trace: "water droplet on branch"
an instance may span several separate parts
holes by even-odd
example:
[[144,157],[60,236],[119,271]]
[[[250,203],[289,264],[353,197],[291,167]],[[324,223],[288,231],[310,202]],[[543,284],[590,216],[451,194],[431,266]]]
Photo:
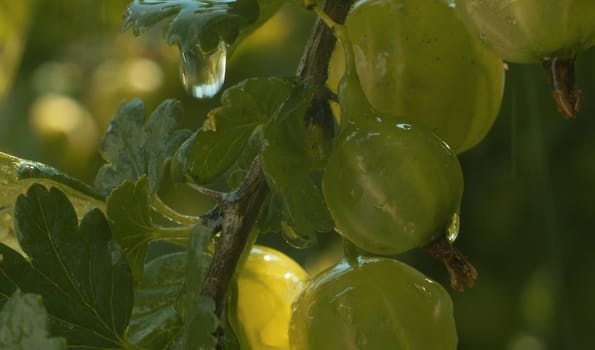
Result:
[[208,52],[203,52],[198,45],[191,50],[186,51],[182,51],[180,61],[180,77],[185,88],[190,94],[196,98],[208,98],[214,96],[222,87],[225,77],[226,65],[227,47],[225,41],[220,41],[218,46],[212,51]]

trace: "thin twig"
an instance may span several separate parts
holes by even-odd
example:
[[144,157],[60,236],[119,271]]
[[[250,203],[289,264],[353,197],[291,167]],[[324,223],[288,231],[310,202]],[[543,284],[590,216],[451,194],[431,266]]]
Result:
[[193,225],[200,221],[200,218],[198,217],[187,215],[180,213],[163,202],[159,196],[155,195],[152,198],[152,206],[155,211],[168,220],[175,223],[183,225]]
[[218,202],[220,202],[224,201],[226,195],[225,193],[214,190],[198,185],[194,183],[188,182],[187,185],[188,186],[192,189],[206,197],[210,198]]

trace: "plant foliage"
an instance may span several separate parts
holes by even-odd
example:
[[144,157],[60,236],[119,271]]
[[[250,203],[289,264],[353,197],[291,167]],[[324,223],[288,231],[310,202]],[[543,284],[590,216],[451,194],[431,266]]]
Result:
[[106,217],[97,209],[93,209],[84,216],[79,225],[75,210],[65,194],[56,188],[47,189],[41,185],[34,183],[25,194],[18,197],[14,210],[16,234],[21,248],[27,254],[28,258],[0,243],[0,304],[6,303],[9,296],[19,289],[26,293],[32,293],[41,295],[50,318],[50,328],[53,333],[67,338],[69,346],[82,347],[117,348],[123,344],[122,336],[129,320],[133,299],[132,277],[129,266],[121,249],[112,239]]
[[101,144],[101,153],[106,162],[98,171],[95,181],[95,185],[104,195],[108,195],[112,190],[125,180],[136,180],[144,175],[148,176],[151,192],[155,192],[164,172],[163,164],[175,151],[182,142],[188,137],[190,132],[186,130],[176,130],[176,125],[182,116],[182,111],[179,101],[165,100],[147,119],[143,102],[137,98],[128,103],[122,103],[111,122]]
[[240,31],[256,21],[259,13],[258,1],[254,0],[225,0],[205,1],[189,0],[151,1],[135,0],[129,6],[125,14],[123,25],[124,29],[132,28],[136,36],[142,34],[149,28],[162,20],[167,19],[168,25],[166,39],[169,45],[176,44],[184,51],[188,51],[198,46],[206,53],[216,48],[220,39],[229,44],[234,42]]
[[6,302],[0,313],[0,348],[5,349],[33,349],[62,350],[66,350],[66,342],[64,338],[48,337],[48,314],[38,295],[32,294],[24,294],[20,290],[16,290],[13,294]]

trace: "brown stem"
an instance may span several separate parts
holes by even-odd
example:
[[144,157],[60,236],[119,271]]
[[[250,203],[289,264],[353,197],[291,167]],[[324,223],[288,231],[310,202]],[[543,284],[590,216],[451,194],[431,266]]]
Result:
[[563,117],[568,118],[574,117],[581,107],[582,101],[582,92],[576,88],[575,83],[574,59],[564,60],[548,59],[543,61],[543,66],[550,85],[553,97],[559,112]]
[[227,290],[239,259],[248,239],[249,233],[255,221],[268,190],[261,167],[260,158],[256,158],[253,162],[249,171],[240,187],[235,191],[226,196],[221,205],[223,216],[220,237],[217,241],[213,258],[205,279],[201,294],[212,297],[215,301],[217,315],[221,314]]
[[[218,207],[201,217],[204,224],[210,227],[221,227],[221,232],[201,293],[214,299],[217,314],[221,316],[228,287],[241,255],[245,247],[248,236],[264,200],[269,190],[262,172],[260,159],[256,158],[240,187],[235,191],[229,194],[222,195],[221,201]],[[300,78],[315,86],[323,87],[327,79],[327,68],[335,42],[335,38],[322,22],[317,21],[310,39],[305,49],[297,74]],[[330,16],[338,22],[343,22],[354,0],[327,0],[323,6]],[[311,117],[305,119],[321,124],[332,123],[332,115],[329,108],[327,112],[320,113],[318,108],[323,108],[320,100],[315,99],[310,107]],[[322,96],[328,99],[328,93],[321,93]]]
[[217,232],[221,231],[223,224],[223,208],[219,205],[200,216],[201,224],[206,227],[210,228]]
[[451,288],[457,291],[463,291],[465,285],[470,288],[473,286],[478,277],[478,272],[468,259],[457,249],[453,247],[445,236],[442,236],[424,247],[428,253],[437,259],[443,262],[449,274],[450,278]]
[[[297,75],[303,79],[311,82],[311,84],[318,86],[323,86],[326,82],[328,78],[328,63],[334,50],[336,39],[329,28],[319,19],[317,19],[305,50],[297,70]],[[322,6],[323,10],[334,20],[338,23],[344,23],[345,19],[350,8],[356,0],[326,0]]]
[[[332,94],[325,86],[328,76],[328,65],[335,47],[336,39],[331,30],[319,19],[317,19],[311,35],[297,70],[297,75],[310,84],[319,88],[315,94],[305,116],[305,121],[307,125],[316,125],[321,127],[326,132],[324,136],[332,137],[334,133],[334,121],[332,112],[330,108],[329,101]],[[328,0],[322,6],[324,11],[334,20],[338,23],[344,23],[349,10],[355,1],[353,0]]]

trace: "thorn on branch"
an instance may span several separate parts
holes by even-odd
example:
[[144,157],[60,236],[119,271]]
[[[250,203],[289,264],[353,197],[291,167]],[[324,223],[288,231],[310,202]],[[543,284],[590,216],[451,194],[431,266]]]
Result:
[[224,212],[222,206],[218,205],[204,214],[200,216],[201,224],[206,227],[213,229],[215,231],[220,231],[223,223],[223,218]]

